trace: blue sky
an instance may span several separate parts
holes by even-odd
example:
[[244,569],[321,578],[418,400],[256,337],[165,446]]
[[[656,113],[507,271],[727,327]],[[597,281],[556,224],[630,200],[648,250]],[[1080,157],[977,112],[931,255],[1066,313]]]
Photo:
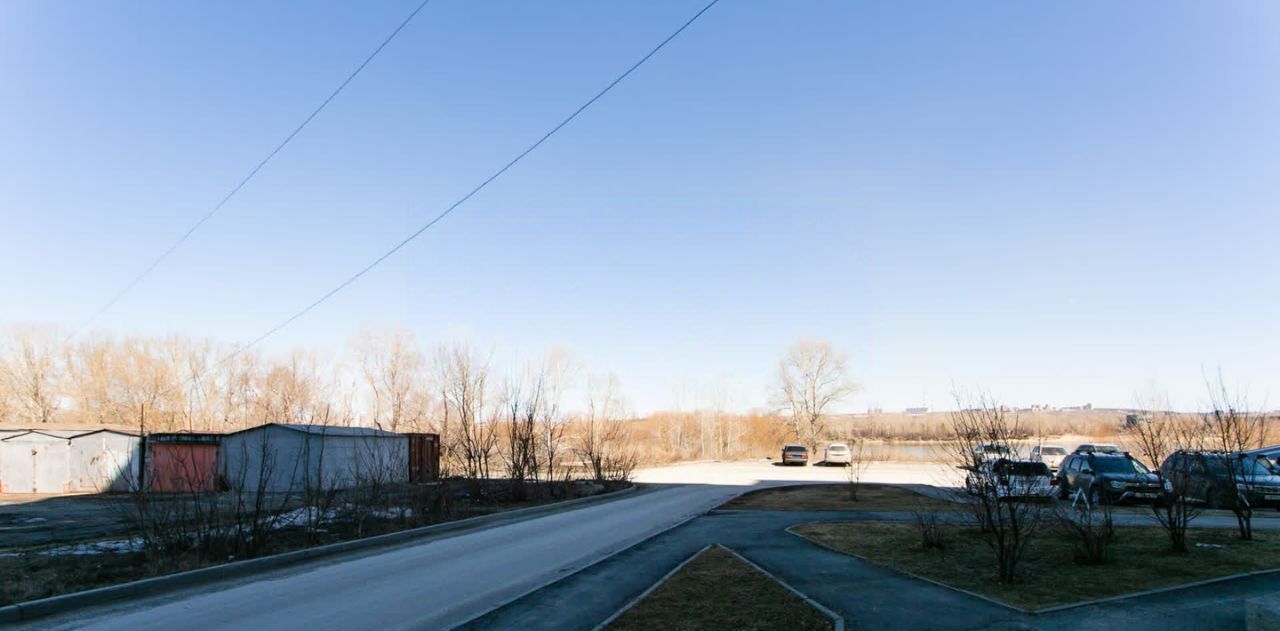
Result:
[[[1200,404],[1202,373],[1218,369],[1259,400],[1280,384],[1280,256],[1280,6],[1266,2],[997,3],[725,1],[535,154],[374,273],[266,343],[268,352],[305,344],[338,352],[362,325],[398,324],[411,328],[425,344],[466,338],[507,366],[557,346],[569,347],[589,371],[616,371],[638,411],[672,407],[678,393],[724,384],[737,408],[764,404],[777,358],[796,337],[825,337],[847,352],[864,392],[850,407],[946,406],[953,386],[982,387],[1010,403],[1127,405],[1152,386],[1167,390],[1181,408]],[[73,329],[208,209],[290,131],[418,2],[46,2],[9,0],[0,14],[0,322],[47,322]],[[337,283],[455,200],[589,97],[701,7],[701,2],[470,2],[434,0],[359,78],[211,222],[96,325],[113,332],[251,339]]]

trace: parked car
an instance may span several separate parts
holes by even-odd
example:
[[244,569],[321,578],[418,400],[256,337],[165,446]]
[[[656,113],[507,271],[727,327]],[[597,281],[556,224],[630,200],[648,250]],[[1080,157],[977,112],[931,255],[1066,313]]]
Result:
[[1062,462],[1068,454],[1067,450],[1063,447],[1054,445],[1037,445],[1031,448],[1029,459],[1032,461],[1043,462],[1052,472],[1056,473],[1059,469]]
[[1012,451],[1007,445],[992,443],[987,443],[973,447],[974,462],[979,464],[1003,458],[1008,459],[1012,459],[1013,455]]
[[781,457],[781,463],[787,465],[798,464],[802,466],[807,465],[809,456],[806,446],[795,444],[784,446]]
[[1125,452],[1118,446],[1113,444],[1103,444],[1085,443],[1077,446],[1074,451],[1079,452],[1114,454],[1121,454]]
[[1081,492],[1087,497],[1091,504],[1108,503],[1119,503],[1131,501],[1157,501],[1162,491],[1160,478],[1139,461],[1128,454],[1086,451],[1075,451],[1064,459],[1057,474],[1059,495],[1064,499]]
[[1280,478],[1265,457],[1244,453],[1200,452],[1180,451],[1169,456],[1160,467],[1161,473],[1172,486],[1181,488],[1189,499],[1203,503],[1210,508],[1230,507],[1232,493],[1238,493],[1253,507],[1280,507]]
[[1265,458],[1267,465],[1275,472],[1280,474],[1280,446],[1271,446],[1260,449],[1246,452],[1251,455],[1256,455]]
[[1056,482],[1047,465],[1042,462],[1013,460],[1004,458],[984,462],[966,475],[966,491],[976,494],[986,489],[993,490],[999,499],[1048,499],[1054,495]]
[[846,465],[851,464],[851,460],[852,456],[851,451],[847,444],[843,443],[831,443],[826,447],[824,455],[824,462],[829,465],[834,464],[839,464]]

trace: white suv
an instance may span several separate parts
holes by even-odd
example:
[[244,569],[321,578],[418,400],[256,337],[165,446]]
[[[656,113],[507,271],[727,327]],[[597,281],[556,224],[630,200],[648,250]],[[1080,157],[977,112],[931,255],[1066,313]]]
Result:
[[1050,470],[1056,473],[1068,453],[1064,447],[1055,445],[1037,445],[1032,448],[1029,456],[1030,461],[1042,462],[1048,466]]

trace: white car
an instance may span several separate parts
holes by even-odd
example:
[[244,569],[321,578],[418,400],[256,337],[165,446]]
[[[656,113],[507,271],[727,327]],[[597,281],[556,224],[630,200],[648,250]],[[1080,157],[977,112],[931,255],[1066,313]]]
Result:
[[1047,465],[1052,472],[1057,472],[1062,462],[1069,453],[1064,447],[1055,445],[1036,445],[1031,450],[1029,458],[1032,461],[1042,462]]
[[1076,452],[1114,454],[1119,454],[1124,453],[1120,447],[1114,444],[1091,443],[1079,444],[1074,451]]
[[1057,494],[1055,479],[1044,462],[1018,461],[1002,458],[986,462],[967,474],[965,483],[966,491],[975,495],[987,488],[994,490],[995,496],[1001,499],[1050,499]]
[[1002,459],[1008,459],[1013,457],[1013,452],[1007,445],[991,443],[979,444],[973,448],[973,452],[974,462],[979,464]]
[[851,464],[851,451],[847,444],[843,443],[831,443],[826,447],[824,455],[824,463],[829,465],[834,464]]

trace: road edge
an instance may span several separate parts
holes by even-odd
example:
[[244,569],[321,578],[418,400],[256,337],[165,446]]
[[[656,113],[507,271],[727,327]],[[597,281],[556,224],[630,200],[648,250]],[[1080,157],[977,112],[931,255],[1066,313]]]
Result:
[[355,551],[389,547],[427,537],[466,532],[614,500],[636,492],[642,485],[634,484],[626,488],[602,494],[469,518],[293,551],[202,568],[7,605],[0,608],[0,624],[22,622],[94,607],[141,595],[154,596],[193,587],[282,568],[308,561]]
[[601,631],[618,618],[634,607],[645,598],[668,581],[672,577],[699,556],[718,544],[708,544],[684,560],[626,604],[592,629],[592,631]]
[[721,545],[721,547],[742,561],[800,598],[806,603],[831,619],[834,625],[834,631],[844,631],[845,623],[843,617],[806,594],[793,587],[762,567],[731,548]]

